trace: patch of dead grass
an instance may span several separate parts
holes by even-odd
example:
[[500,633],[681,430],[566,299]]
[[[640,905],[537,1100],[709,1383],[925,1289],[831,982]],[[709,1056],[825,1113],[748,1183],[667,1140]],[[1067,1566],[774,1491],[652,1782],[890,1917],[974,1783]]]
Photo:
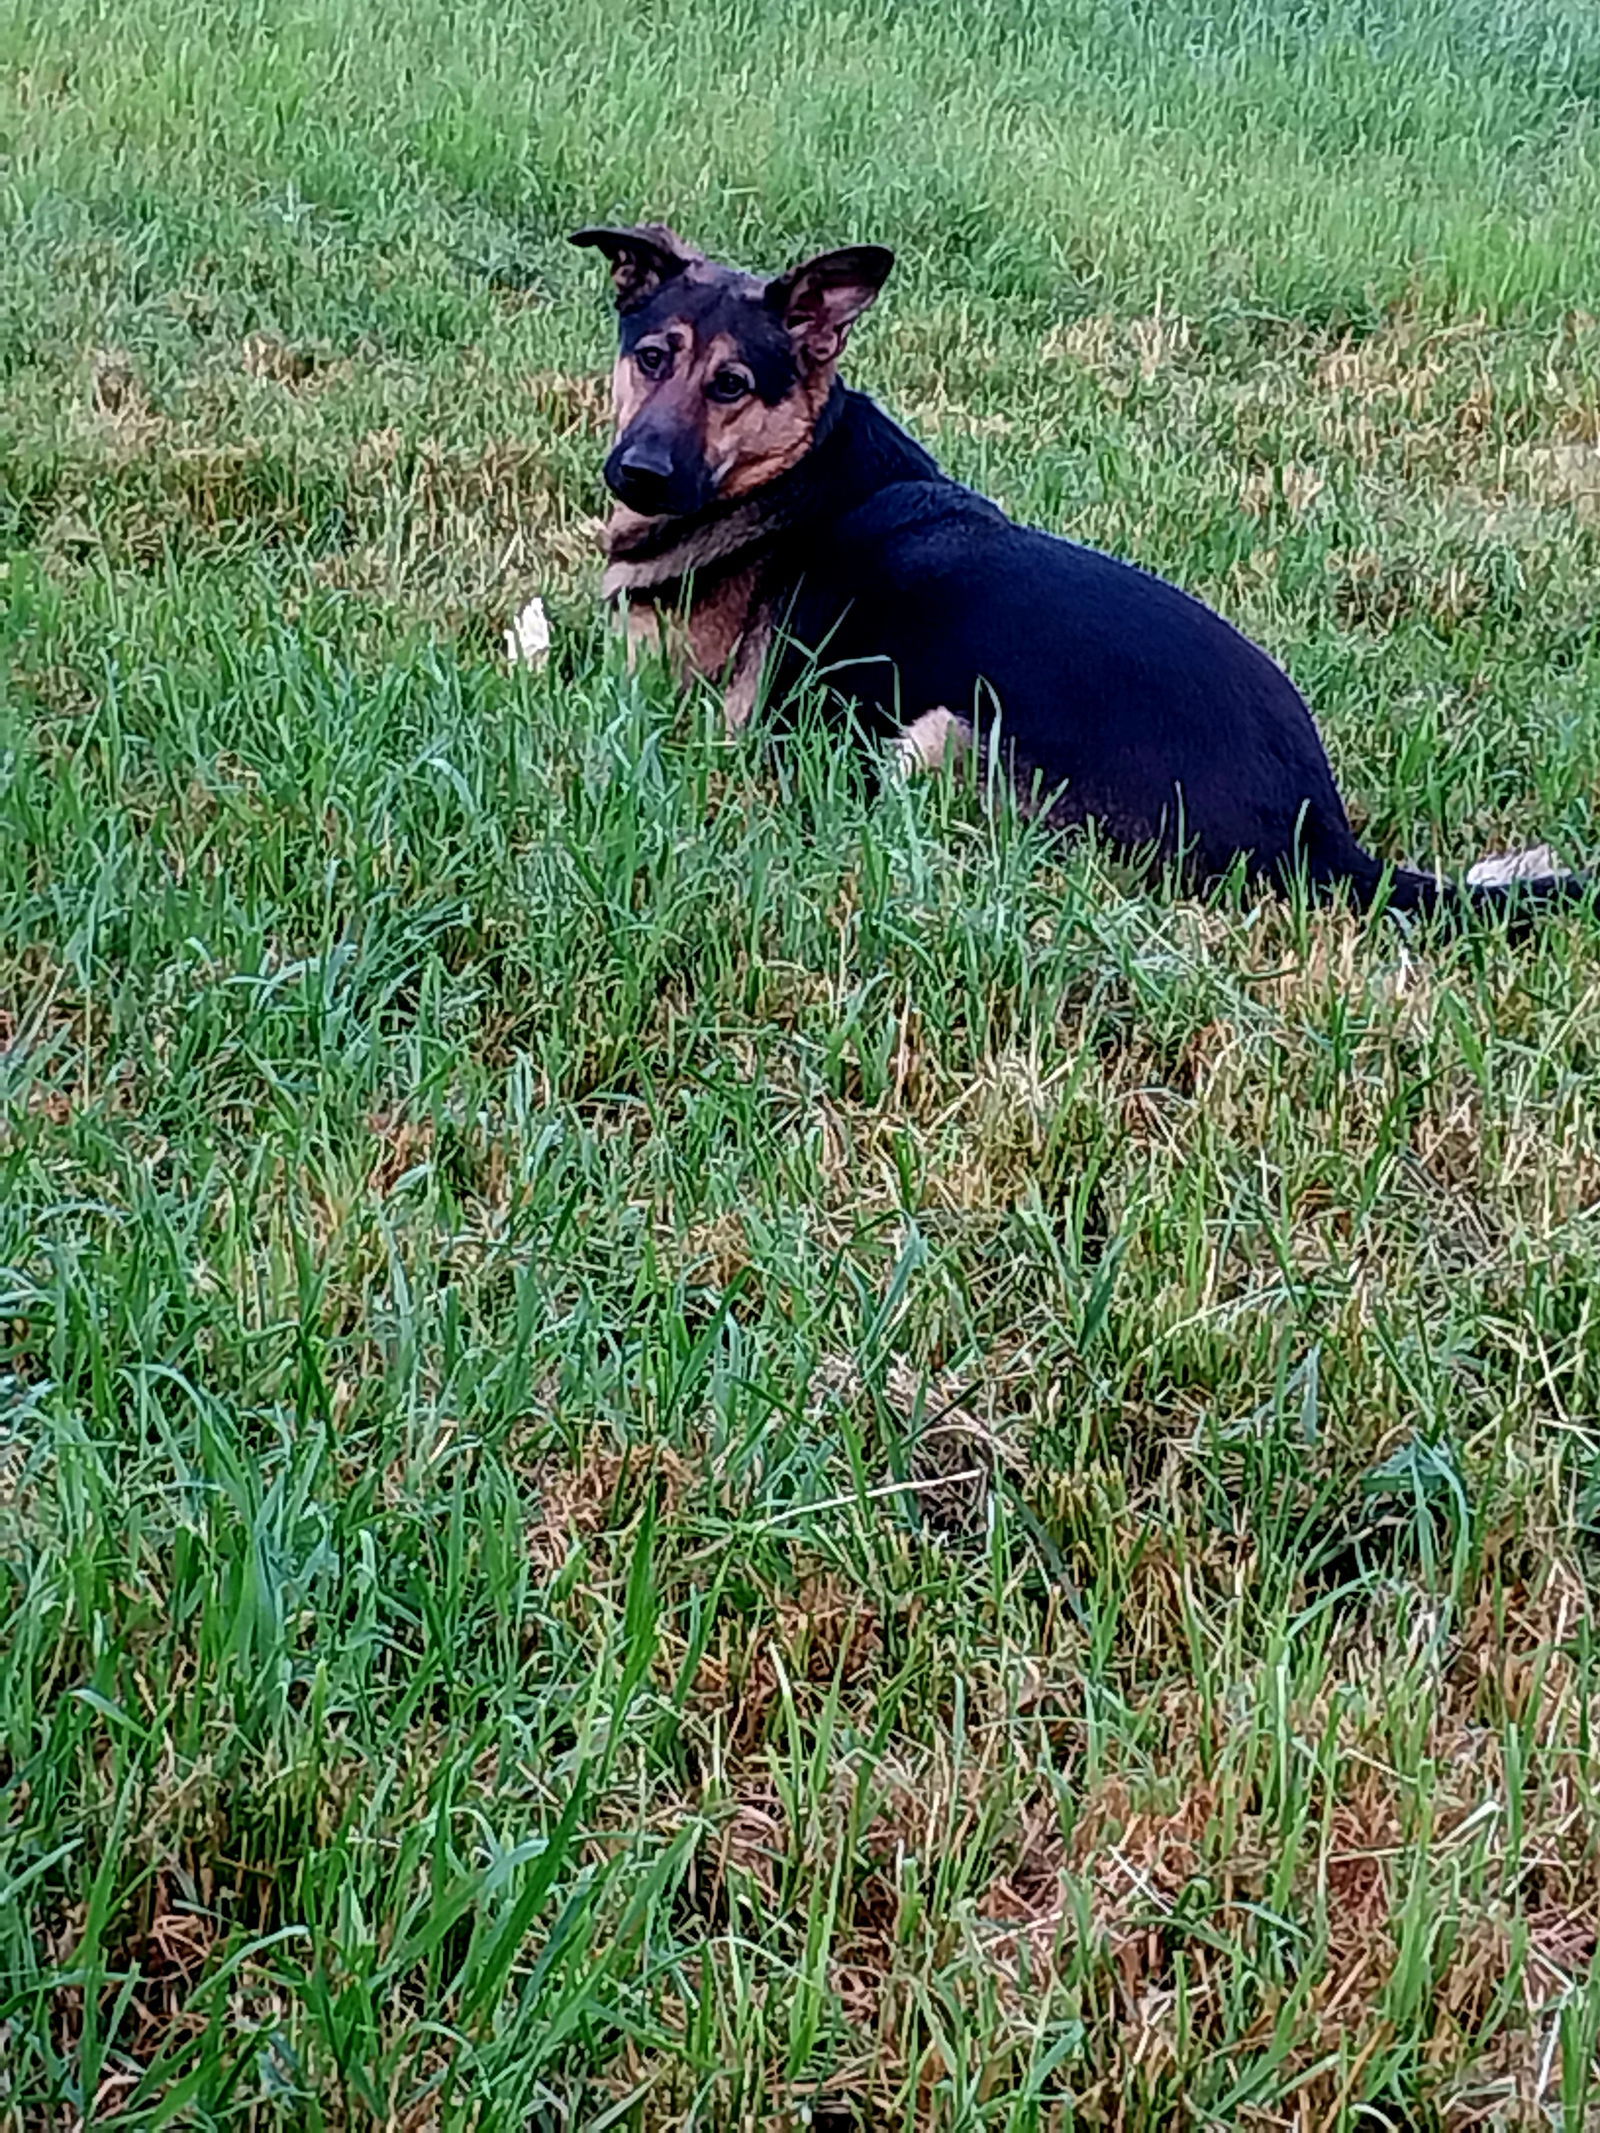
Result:
[[1196,342],[1193,324],[1188,318],[1158,308],[1149,314],[1128,318],[1112,313],[1090,315],[1053,328],[1040,343],[1039,358],[1046,363],[1070,362],[1090,371],[1113,395],[1121,396],[1136,382],[1149,383],[1161,373],[1190,359]]
[[1600,443],[1587,439],[1545,441],[1520,448],[1512,463],[1532,499],[1542,507],[1570,509],[1581,521],[1600,521]]
[[540,1516],[528,1533],[530,1555],[546,1576],[560,1572],[575,1552],[626,1530],[650,1493],[656,1496],[663,1518],[674,1519],[700,1479],[700,1470],[669,1444],[657,1440],[641,1447],[587,1446],[575,1460],[552,1455],[540,1463],[535,1475],[540,1493]]
[[246,337],[240,347],[240,364],[247,374],[256,379],[291,387],[301,386],[320,370],[325,373],[329,368],[314,352],[294,346],[271,332],[256,332]]

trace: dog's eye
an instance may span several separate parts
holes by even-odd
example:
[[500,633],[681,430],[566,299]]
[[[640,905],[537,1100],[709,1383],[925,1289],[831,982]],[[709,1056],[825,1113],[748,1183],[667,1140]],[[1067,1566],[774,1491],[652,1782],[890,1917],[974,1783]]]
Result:
[[644,346],[636,351],[634,360],[641,373],[648,378],[658,378],[664,375],[668,367],[669,360],[668,351],[658,346]]
[[708,397],[720,404],[733,404],[747,396],[753,389],[751,380],[742,372],[731,369],[721,369],[713,376],[707,387]]

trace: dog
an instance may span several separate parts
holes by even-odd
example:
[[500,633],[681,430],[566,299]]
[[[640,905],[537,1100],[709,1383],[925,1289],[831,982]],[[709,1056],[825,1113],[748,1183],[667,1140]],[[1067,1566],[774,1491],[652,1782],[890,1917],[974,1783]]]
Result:
[[713,262],[663,224],[582,228],[570,242],[599,250],[611,267],[621,342],[613,376],[615,439],[602,471],[616,505],[606,527],[604,593],[624,609],[631,652],[647,644],[721,688],[728,726],[740,728],[763,696],[781,704],[809,681],[868,734],[894,736],[907,763],[935,764],[965,746],[996,747],[1019,795],[1064,829],[1093,823],[1116,846],[1144,862],[1173,864],[1197,888],[1236,874],[1278,888],[1341,893],[1360,909],[1424,910],[1525,907],[1573,895],[1580,879],[1559,872],[1477,886],[1382,864],[1354,836],[1310,708],[1281,667],[1211,609],[1160,577],[1103,553],[1019,524],[952,478],[870,398],[842,383],[838,365],[852,327],[877,298],[894,264],[889,249],[864,244],[822,253],[772,278]]

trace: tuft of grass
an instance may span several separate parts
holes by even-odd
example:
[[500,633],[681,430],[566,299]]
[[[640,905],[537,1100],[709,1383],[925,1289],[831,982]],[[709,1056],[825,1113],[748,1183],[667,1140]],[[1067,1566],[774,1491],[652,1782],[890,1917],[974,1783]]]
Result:
[[[886,240],[902,263],[854,367],[961,474],[1029,518],[1169,571],[1266,642],[1312,693],[1365,832],[1386,855],[1449,865],[1536,839],[1592,856],[1600,739],[1598,16],[1577,0],[1309,0],[1305,6],[741,5],[411,6],[0,0],[0,1565],[0,2120],[9,2126],[601,2127],[1590,2126],[1600,2012],[1596,1767],[1600,937],[1579,913],[1514,946],[1266,904],[1159,902],[954,779],[885,785],[817,731],[725,742],[710,709],[624,675],[593,609],[606,305],[565,231],[608,212],[665,213],[711,249],[775,266],[810,244]],[[500,633],[533,590],[556,624],[551,667],[507,674]]]

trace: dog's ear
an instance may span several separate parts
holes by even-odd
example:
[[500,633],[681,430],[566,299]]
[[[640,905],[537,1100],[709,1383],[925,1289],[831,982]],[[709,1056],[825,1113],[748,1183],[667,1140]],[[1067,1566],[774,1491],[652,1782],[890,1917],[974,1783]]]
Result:
[[852,246],[816,256],[768,283],[764,300],[788,328],[801,354],[818,367],[837,358],[852,324],[874,301],[894,265],[894,252],[880,246]]
[[597,226],[580,229],[568,240],[575,246],[597,248],[605,254],[612,268],[618,310],[624,313],[636,308],[701,256],[664,224],[647,224],[628,227]]

